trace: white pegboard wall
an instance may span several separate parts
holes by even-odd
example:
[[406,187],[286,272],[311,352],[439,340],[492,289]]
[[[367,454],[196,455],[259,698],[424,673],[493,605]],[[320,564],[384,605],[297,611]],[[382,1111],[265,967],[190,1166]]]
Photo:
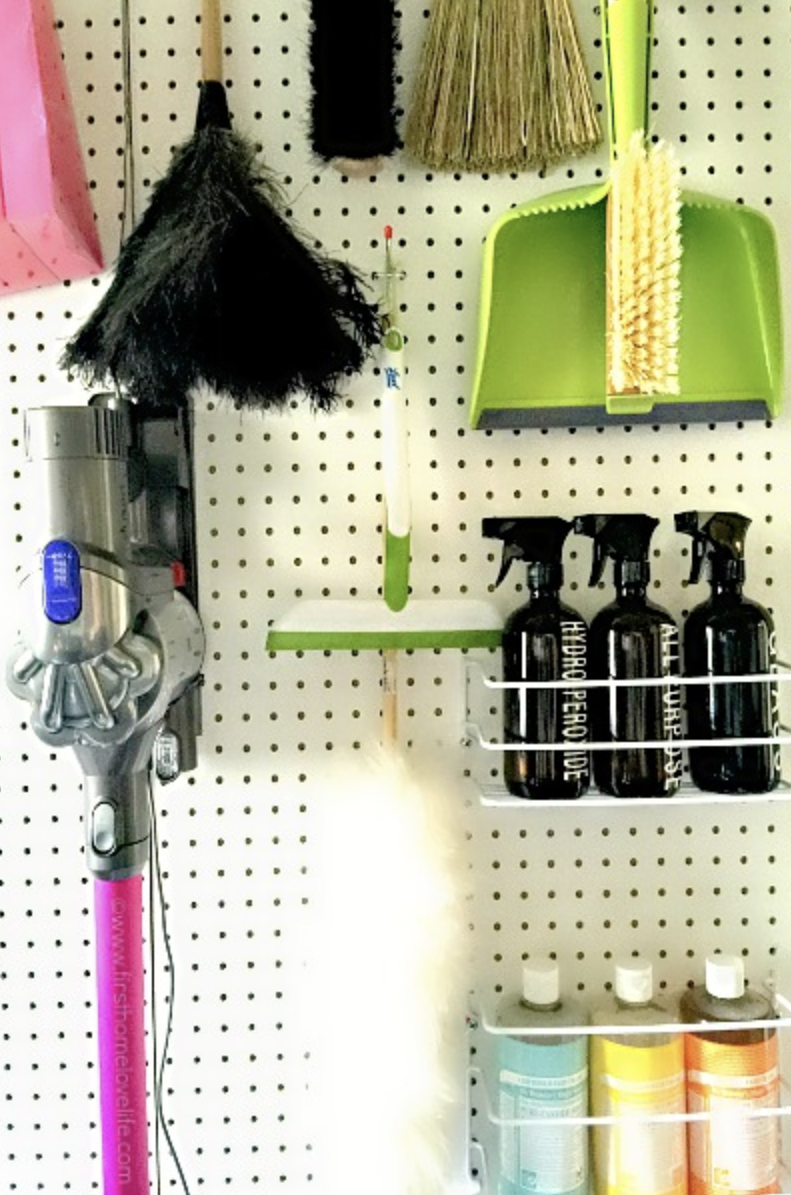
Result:
[[[381,582],[378,371],[372,362],[331,416],[315,416],[297,402],[280,416],[243,415],[203,394],[195,415],[201,611],[208,637],[199,769],[156,794],[166,897],[176,965],[175,1031],[165,1072],[165,1102],[191,1189],[323,1191],[307,1090],[315,1021],[304,1020],[305,943],[319,804],[333,800],[325,784],[327,758],[358,757],[379,737],[381,662],[376,654],[266,655],[266,627],[299,597],[376,598]],[[237,128],[260,142],[265,161],[283,180],[294,219],[327,250],[352,262],[370,280],[383,266],[383,225],[393,224],[407,362],[414,525],[412,586],[420,598],[487,597],[507,613],[524,595],[517,568],[496,593],[497,546],[480,538],[480,519],[486,515],[628,509],[656,514],[652,595],[679,618],[704,591],[685,586],[689,558],[671,520],[676,509],[730,507],[749,514],[748,591],[774,612],[781,647],[791,644],[786,410],[776,422],[478,432],[468,427],[482,239],[499,213],[529,197],[606,176],[606,149],[539,177],[440,176],[399,155],[373,180],[348,180],[312,161],[307,145],[307,3],[269,4],[227,0],[223,27],[229,96]],[[593,997],[608,982],[613,954],[634,948],[653,953],[661,983],[670,987],[699,974],[708,949],[744,951],[751,977],[789,973],[788,804],[559,809],[482,809],[462,772],[485,776],[493,761],[466,747],[460,765],[459,810],[470,846],[471,924],[479,987],[492,997],[515,986],[524,953],[554,949],[573,988]],[[0,1034],[0,1192],[100,1190],[90,885],[83,868],[80,779],[72,760],[47,752],[29,732],[26,709],[0,691]],[[754,205],[770,214],[778,234],[786,291],[791,195],[787,152],[789,6],[694,2],[657,4],[652,109],[653,131],[676,146],[688,186]],[[30,405],[83,401],[83,392],[57,366],[63,345],[102,294],[104,277],[12,296],[0,304],[0,483],[6,610],[15,596],[14,569],[35,550],[35,501],[24,471],[23,414]],[[109,263],[117,253],[124,205],[121,5],[54,3],[101,237]],[[131,29],[135,204],[139,213],[175,146],[192,131],[199,67],[197,5],[133,0]],[[414,653],[401,660],[400,727],[407,744],[460,741],[465,684],[454,653]],[[429,6],[402,6],[398,88],[402,107],[408,105]],[[566,559],[567,599],[589,617],[606,596],[588,587],[590,541],[571,537]],[[597,6],[578,0],[575,7],[597,98],[603,99]],[[266,344],[267,280],[249,280]],[[164,1011],[166,966],[157,955],[158,995]],[[177,1189],[175,1172],[166,1161],[164,1190]]]

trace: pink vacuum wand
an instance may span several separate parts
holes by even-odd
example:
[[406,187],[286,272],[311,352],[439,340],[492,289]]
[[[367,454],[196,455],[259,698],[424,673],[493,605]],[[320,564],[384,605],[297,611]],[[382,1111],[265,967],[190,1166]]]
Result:
[[149,1195],[144,998],[144,970],[142,944],[142,875],[116,881],[94,880],[96,939],[98,1023],[104,1195]]
[[89,858],[93,861],[97,1014],[103,1181],[103,1195],[150,1195],[148,1131],[143,930],[143,871],[149,848],[149,801],[147,772],[136,772],[103,785],[99,793],[96,777],[85,776],[86,787],[93,790]]
[[199,679],[204,653],[204,633],[195,605],[189,418],[186,412],[150,414],[114,395],[98,395],[85,407],[36,408],[26,412],[26,447],[34,478],[42,545],[21,580],[26,623],[9,660],[7,679],[12,692],[30,703],[33,731],[50,747],[71,746],[83,773],[87,864],[94,876],[101,1115],[104,1195],[150,1195],[149,1174],[141,879],[149,856],[151,771],[164,782],[195,766],[195,737],[200,731]]

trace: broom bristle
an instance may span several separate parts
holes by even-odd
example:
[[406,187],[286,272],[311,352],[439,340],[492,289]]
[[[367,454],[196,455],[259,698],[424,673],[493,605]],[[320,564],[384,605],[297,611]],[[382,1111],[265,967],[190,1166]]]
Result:
[[675,395],[679,393],[678,365],[681,241],[681,206],[680,171],[670,147],[661,142],[646,148],[642,131],[632,135],[627,151],[613,164],[610,199],[610,229],[608,249],[608,356],[608,390],[613,394]]
[[594,149],[601,141],[601,131],[573,14],[567,0],[441,0],[433,6],[406,126],[405,148],[418,160],[435,169],[501,173],[540,168]]
[[143,217],[120,251],[112,284],[90,318],[67,346],[60,363],[90,384],[105,384],[108,378],[147,405],[184,406],[195,387],[204,386],[238,406],[265,409],[281,407],[293,396],[303,392],[315,409],[331,409],[344,379],[361,369],[368,353],[381,339],[381,323],[377,308],[366,301],[360,277],[349,265],[324,257],[293,230],[287,219],[280,183],[255,158],[255,148],[232,131],[211,125],[199,129],[174,155],[168,172],[155,186]]
[[545,90],[549,111],[541,125],[547,130],[546,143],[542,145],[540,128],[536,130],[535,144],[531,154],[531,136],[528,130],[528,155],[544,167],[570,156],[579,156],[595,149],[602,141],[601,127],[591,90],[587,69],[573,12],[568,0],[543,0],[547,48],[545,56],[546,83]]
[[[530,0],[518,9],[510,0],[481,0],[475,54],[476,61],[466,168],[475,170],[500,172],[517,171],[526,165],[525,123],[525,84],[528,61],[527,52],[531,22],[530,8],[536,0]],[[526,9],[528,13],[527,20],[522,14]]]
[[477,31],[477,5],[456,0],[437,0],[431,11],[413,98],[407,117],[404,140],[405,146],[415,158],[431,168],[441,170],[464,169],[469,128],[469,110]]

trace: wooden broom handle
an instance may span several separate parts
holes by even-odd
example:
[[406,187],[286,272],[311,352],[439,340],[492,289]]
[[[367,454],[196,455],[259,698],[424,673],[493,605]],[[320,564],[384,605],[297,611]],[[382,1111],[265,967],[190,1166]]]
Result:
[[397,723],[397,691],[398,654],[397,649],[387,648],[382,653],[383,672],[382,679],[382,731],[381,738],[384,746],[390,748],[396,745],[398,732]]
[[221,23],[220,0],[202,0],[201,15],[201,44],[202,78],[203,82],[223,82],[222,60],[223,56],[221,29]]

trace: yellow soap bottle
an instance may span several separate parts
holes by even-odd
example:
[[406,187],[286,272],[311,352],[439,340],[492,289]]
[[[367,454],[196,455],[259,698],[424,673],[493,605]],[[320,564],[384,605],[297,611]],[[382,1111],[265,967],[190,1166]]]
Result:
[[[679,1017],[670,1004],[654,997],[652,963],[636,956],[616,963],[614,993],[592,1011],[592,1024],[603,1028],[591,1038],[590,1062],[591,1106],[594,1117],[612,1118],[612,1122],[594,1126],[592,1135],[594,1175],[597,1195],[687,1195],[684,1044],[682,1032],[673,1028]],[[656,1031],[656,1026],[668,1026],[667,1031]]]

